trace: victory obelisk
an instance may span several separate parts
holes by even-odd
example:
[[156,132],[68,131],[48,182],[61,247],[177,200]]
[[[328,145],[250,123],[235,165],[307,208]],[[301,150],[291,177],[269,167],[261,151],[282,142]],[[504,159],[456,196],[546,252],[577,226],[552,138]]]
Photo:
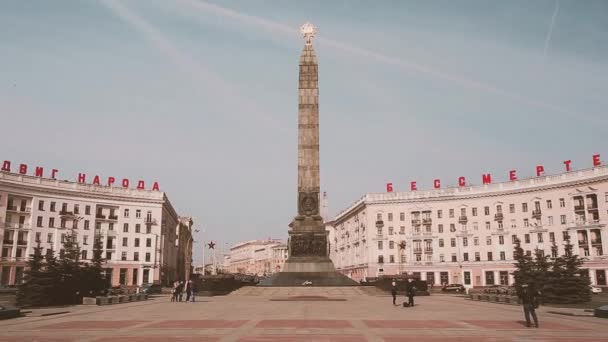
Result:
[[282,271],[274,276],[270,282],[275,286],[299,286],[303,285],[324,286],[346,286],[358,285],[354,281],[336,271],[332,262],[329,257],[329,247],[327,239],[327,232],[320,211],[319,115],[318,65],[312,42],[317,30],[312,24],[306,23],[300,28],[306,42],[300,58],[299,67],[298,145],[298,171],[297,214],[290,225],[288,248],[289,255]]

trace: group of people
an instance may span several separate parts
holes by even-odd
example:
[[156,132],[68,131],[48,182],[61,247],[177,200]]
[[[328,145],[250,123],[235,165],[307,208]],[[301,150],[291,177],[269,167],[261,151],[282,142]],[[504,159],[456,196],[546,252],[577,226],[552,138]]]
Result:
[[184,292],[186,293],[186,297],[185,302],[195,302],[195,287],[193,282],[190,279],[188,282],[180,281],[174,282],[173,290],[172,293],[171,302],[182,302],[183,298]]
[[[414,306],[414,298],[416,289],[414,285],[413,279],[409,278],[407,283],[406,286],[406,296],[408,299],[407,303],[404,303],[404,306],[410,307],[408,306]],[[399,305],[396,303],[397,295],[397,286],[396,281],[394,278],[392,282],[391,292],[393,299],[393,305]]]
[[[532,326],[531,318],[534,323],[535,328],[539,328],[538,318],[535,311],[539,306],[538,298],[541,293],[537,290],[532,288],[526,283],[521,284],[521,290],[518,295],[522,304],[527,328]],[[414,298],[416,290],[413,279],[409,278],[406,287],[406,296],[409,301],[403,303],[404,307],[414,306]],[[397,287],[396,280],[393,278],[392,283],[391,292],[393,300],[393,305],[399,305],[396,303],[397,297]]]

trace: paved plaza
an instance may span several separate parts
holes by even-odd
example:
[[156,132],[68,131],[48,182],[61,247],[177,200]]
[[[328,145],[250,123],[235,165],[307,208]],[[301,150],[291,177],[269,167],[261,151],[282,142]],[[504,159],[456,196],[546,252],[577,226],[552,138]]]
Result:
[[[373,288],[244,288],[228,296],[218,297],[199,297],[196,303],[171,303],[166,295],[144,302],[106,306],[82,306],[54,309],[34,310],[26,317],[0,322],[0,341],[130,341],[239,341],[258,342],[291,341],[454,341],[608,341],[608,320],[590,317],[563,316],[546,312],[556,309],[542,307],[539,311],[541,327],[537,329],[524,327],[521,307],[470,301],[458,296],[438,295],[416,298],[416,306],[412,308],[392,306],[392,297],[377,293]],[[42,315],[61,311],[69,313],[46,316]]]

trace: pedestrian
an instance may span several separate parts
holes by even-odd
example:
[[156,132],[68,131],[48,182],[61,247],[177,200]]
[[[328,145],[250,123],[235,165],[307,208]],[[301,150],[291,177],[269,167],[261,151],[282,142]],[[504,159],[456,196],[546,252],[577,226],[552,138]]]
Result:
[[521,285],[520,297],[523,308],[527,327],[531,327],[530,314],[534,322],[536,328],[540,328],[539,327],[538,319],[535,310],[538,306],[538,292],[534,289],[530,287],[526,282]]
[[194,281],[193,283],[191,279],[190,281],[191,285],[191,302],[195,302],[195,286]]
[[190,300],[191,295],[192,291],[192,287],[191,289],[192,283],[190,279],[186,284],[186,302],[189,302]]
[[408,306],[414,307],[414,304],[415,286],[412,278],[409,278],[408,281],[406,288],[406,294],[408,298]]
[[177,293],[178,283],[177,281],[173,283],[172,293],[171,302],[176,302],[177,300]]
[[394,278],[392,281],[392,283],[391,292],[393,300],[393,305],[397,305],[396,303],[397,295],[397,291],[396,282]]

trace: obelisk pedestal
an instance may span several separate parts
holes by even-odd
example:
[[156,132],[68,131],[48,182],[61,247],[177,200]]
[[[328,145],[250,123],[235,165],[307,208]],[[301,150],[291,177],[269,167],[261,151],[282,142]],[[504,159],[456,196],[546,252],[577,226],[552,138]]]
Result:
[[320,177],[319,154],[319,102],[318,79],[318,64],[312,44],[312,39],[316,33],[316,28],[309,22],[300,27],[306,43],[301,55],[299,65],[299,97],[298,120],[298,194],[297,198],[298,214],[290,225],[288,245],[289,255],[282,271],[271,278],[272,286],[299,286],[303,285],[324,286],[348,286],[357,285],[356,282],[336,271],[332,262],[329,257],[329,247],[327,239],[327,232],[320,211]]

